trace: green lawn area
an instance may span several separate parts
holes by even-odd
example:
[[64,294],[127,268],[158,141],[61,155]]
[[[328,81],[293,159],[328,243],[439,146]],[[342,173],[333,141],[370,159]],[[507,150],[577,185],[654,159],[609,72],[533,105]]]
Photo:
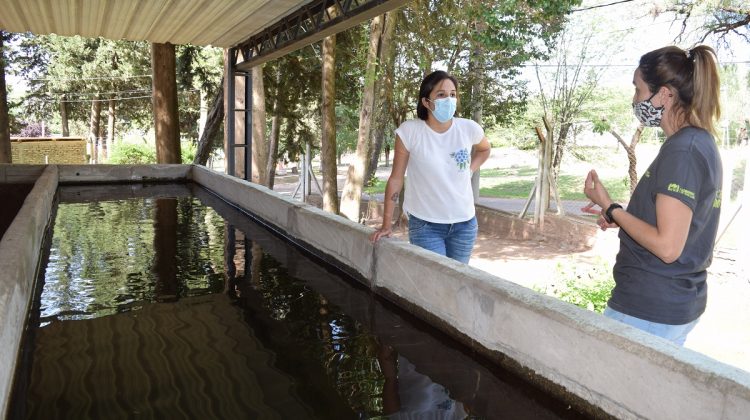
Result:
[[[525,167],[481,170],[480,196],[489,197],[527,199],[533,187],[536,174],[536,167],[527,166]],[[580,175],[571,175],[561,174],[558,180],[561,200],[587,200],[582,190],[585,177]],[[630,193],[628,177],[600,178],[607,188],[613,200],[618,201],[628,201]]]
[[[536,167],[528,166],[513,168],[481,170],[480,189],[480,195],[486,197],[527,199],[533,186],[536,174]],[[561,199],[566,200],[578,200],[583,201],[587,199],[582,192],[584,177],[579,175],[561,175],[558,181]],[[614,201],[629,201],[629,183],[627,177],[619,178],[601,178]],[[384,193],[386,182],[379,179],[375,184],[366,188],[366,192],[371,194]]]

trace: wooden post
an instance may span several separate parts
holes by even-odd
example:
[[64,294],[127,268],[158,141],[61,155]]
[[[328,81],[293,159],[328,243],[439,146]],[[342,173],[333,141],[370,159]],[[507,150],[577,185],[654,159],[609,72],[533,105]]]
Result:
[[179,136],[179,121],[175,67],[176,63],[175,48],[173,44],[167,44],[152,43],[151,47],[153,92],[152,96],[155,125],[157,163],[163,164],[170,163],[181,163],[181,158]]
[[100,97],[98,93],[97,93],[92,101],[91,109],[89,134],[90,152],[90,163],[98,163],[98,142],[100,119],[101,103],[99,99]]
[[539,140],[538,151],[538,161],[537,176],[535,180],[534,192],[535,192],[534,200],[535,204],[534,211],[534,224],[539,225],[540,221],[540,210],[542,206],[542,181],[544,170],[544,155],[546,148],[546,140],[544,135],[539,127],[535,127],[536,132]]
[[535,210],[539,213],[539,228],[543,230],[545,213],[549,206],[550,188],[550,169],[552,155],[553,137],[553,133],[551,125],[546,115],[543,118],[543,120],[547,131],[546,140],[544,146],[544,150],[543,171],[541,183],[542,190],[541,207]]

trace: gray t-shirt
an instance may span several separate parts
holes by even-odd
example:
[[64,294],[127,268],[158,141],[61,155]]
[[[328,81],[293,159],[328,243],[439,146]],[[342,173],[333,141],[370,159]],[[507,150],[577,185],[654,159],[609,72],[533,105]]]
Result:
[[720,155],[713,138],[706,130],[687,126],[671,136],[662,146],[657,156],[640,180],[627,207],[627,212],[656,227],[656,194],[664,194],[678,199],[692,209],[693,213],[686,243],[682,253],[675,262],[667,264],[636,242],[622,228],[619,234],[621,242],[613,272],[616,285],[608,304],[612,309],[641,319],[665,324],[678,325],[689,323],[698,318],[705,310],[707,296],[706,269],[711,263],[714,243],[718,228],[721,201],[722,167]]

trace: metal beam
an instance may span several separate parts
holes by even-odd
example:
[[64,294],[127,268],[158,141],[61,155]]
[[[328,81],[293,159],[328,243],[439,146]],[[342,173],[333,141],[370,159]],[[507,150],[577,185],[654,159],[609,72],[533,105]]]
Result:
[[[269,26],[260,33],[237,45],[236,48],[243,52],[244,62],[236,63],[236,69],[240,71],[248,71],[253,67],[282,56],[332,35],[350,28],[360,23],[397,8],[405,4],[409,0],[315,0],[281,20]],[[338,13],[330,14],[328,8],[336,7]]]

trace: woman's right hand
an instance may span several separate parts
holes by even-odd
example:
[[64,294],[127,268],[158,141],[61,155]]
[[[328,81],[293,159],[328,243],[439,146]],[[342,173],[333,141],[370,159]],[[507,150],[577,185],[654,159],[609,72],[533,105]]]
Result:
[[392,233],[392,229],[385,227],[381,227],[371,234],[370,239],[371,242],[373,243],[377,242],[380,238],[385,237],[389,237]]
[[595,170],[591,170],[588,174],[584,186],[584,193],[591,201],[605,210],[613,203],[606,189],[600,181],[598,175]]

